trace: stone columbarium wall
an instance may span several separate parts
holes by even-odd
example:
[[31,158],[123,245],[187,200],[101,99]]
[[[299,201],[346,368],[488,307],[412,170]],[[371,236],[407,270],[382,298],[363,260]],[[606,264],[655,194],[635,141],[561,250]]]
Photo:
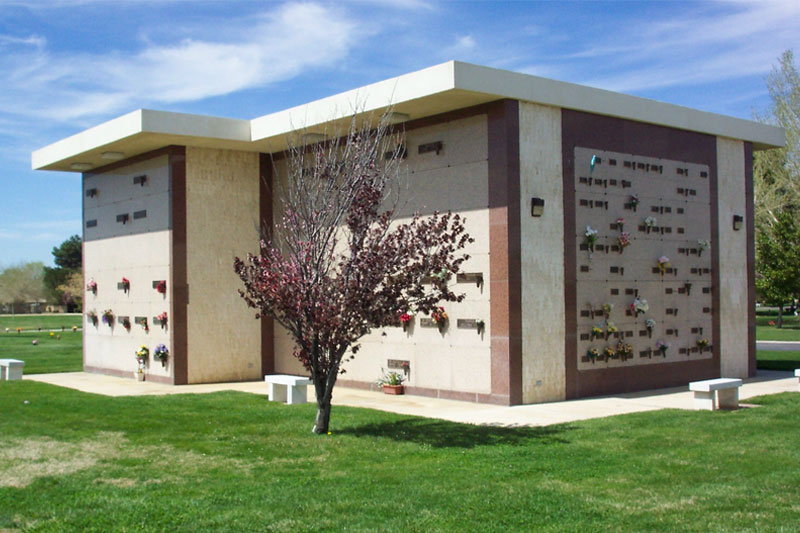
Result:
[[[144,344],[152,353],[144,373],[154,380],[172,381],[172,366],[169,358],[164,366],[151,356],[158,343],[171,347],[169,316],[170,298],[170,182],[167,156],[161,156],[101,174],[86,175],[83,181],[84,197],[84,233],[83,256],[85,281],[96,283],[96,292],[85,288],[84,299],[84,370],[133,377],[138,367],[135,352]],[[167,312],[167,322],[162,327],[157,317]],[[104,320],[103,313],[108,310],[114,316],[112,321]],[[129,290],[122,286],[123,277],[130,281]],[[165,291],[160,293],[157,287],[160,282],[164,283]],[[96,323],[89,316],[90,311],[97,314]]]

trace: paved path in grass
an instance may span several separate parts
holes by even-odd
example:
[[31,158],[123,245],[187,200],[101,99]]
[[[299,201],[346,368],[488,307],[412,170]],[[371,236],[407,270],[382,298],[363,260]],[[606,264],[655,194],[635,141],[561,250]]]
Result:
[[[668,408],[691,409],[693,405],[693,396],[686,387],[672,388],[561,402],[507,407],[408,395],[400,396],[388,396],[378,392],[337,387],[334,392],[333,404],[369,408],[405,414],[476,424],[487,424],[509,426],[540,426],[615,415]],[[174,386],[81,372],[70,373],[27,375],[23,379],[38,381],[88,392],[112,396],[155,395],[189,393],[205,393],[228,390],[260,394],[267,394],[267,385],[262,382],[252,382]],[[798,381],[791,372],[759,371],[756,377],[747,379],[740,390],[740,397],[746,405],[746,399],[760,395],[791,391],[800,393]],[[313,401],[313,387],[308,388],[309,401]]]
[[757,350],[782,351],[800,351],[800,342],[794,341],[757,341]]

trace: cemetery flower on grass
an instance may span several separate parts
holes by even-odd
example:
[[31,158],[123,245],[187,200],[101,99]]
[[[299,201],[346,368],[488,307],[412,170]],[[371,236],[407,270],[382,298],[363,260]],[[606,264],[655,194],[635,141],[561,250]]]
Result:
[[163,367],[165,366],[169,353],[167,347],[162,343],[157,345],[153,353],[154,358],[160,361]]

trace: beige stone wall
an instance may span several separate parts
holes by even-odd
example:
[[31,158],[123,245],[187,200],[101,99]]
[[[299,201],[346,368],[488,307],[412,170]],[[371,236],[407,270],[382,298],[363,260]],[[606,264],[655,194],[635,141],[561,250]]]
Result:
[[[84,210],[84,241],[89,241],[168,229],[170,225],[168,156],[164,155],[122,167],[112,171],[97,175],[88,175],[84,180],[83,206]],[[127,215],[129,219],[125,223],[117,221],[117,215]],[[134,183],[134,177],[145,176],[144,184]],[[86,192],[92,189],[96,190],[94,196],[88,196]]]
[[720,312],[720,352],[721,376],[726,377],[748,377],[748,337],[747,333],[748,313],[755,312],[747,306],[747,259],[746,220],[739,231],[733,231],[732,222],[734,214],[745,217],[745,183],[744,150],[743,142],[724,138],[717,138],[719,224]]
[[259,183],[258,153],[187,147],[186,155],[187,253],[187,279],[189,288],[188,321],[188,383],[197,383],[261,379],[260,322],[254,319],[254,312],[246,306],[236,291],[242,284],[233,270],[234,257],[257,251],[258,243]]
[[[138,367],[135,357],[136,349],[145,344],[152,352],[157,344],[164,343],[167,347],[171,346],[169,328],[164,329],[153,324],[153,317],[169,310],[170,305],[169,296],[158,293],[151,285],[154,280],[168,280],[170,231],[165,231],[125,236],[85,242],[83,249],[86,279],[94,279],[98,286],[97,294],[85,290],[84,299],[86,312],[93,310],[99,315],[96,327],[85,315],[84,320],[84,341],[85,365],[89,367],[131,372],[131,378]],[[151,360],[146,373],[161,376],[171,376],[173,372],[170,363],[164,367]],[[116,318],[113,327],[103,323],[101,315],[105,309],[111,309]],[[130,292],[125,292],[117,287],[123,276],[131,282]],[[147,317],[149,331],[134,322],[136,316]],[[130,330],[125,329],[120,320],[122,316],[128,316],[131,322]]]
[[[412,130],[407,135],[408,156],[404,168],[403,199],[400,204],[398,222],[403,222],[415,211],[429,213],[435,210],[457,209],[466,219],[467,232],[476,239],[466,252],[472,257],[463,266],[463,272],[482,273],[485,281],[481,287],[474,283],[456,283],[456,292],[465,293],[466,299],[458,304],[443,304],[449,316],[449,327],[441,334],[438,329],[421,327],[422,316],[417,316],[407,332],[398,327],[376,331],[362,339],[362,347],[352,362],[347,363],[344,379],[373,383],[391,358],[410,362],[410,374],[407,382],[409,386],[477,393],[489,393],[491,389],[490,354],[490,339],[487,333],[480,334],[474,329],[457,328],[458,319],[483,319],[489,332],[489,279],[487,125],[486,116],[482,115]],[[275,355],[277,372],[304,373],[303,369],[292,356],[292,340],[276,325]],[[419,154],[418,146],[442,140],[444,148],[438,155],[434,152]],[[280,201],[274,200],[274,213],[281,213]],[[283,165],[278,165],[278,175],[284,173]]]
[[[99,316],[96,326],[84,315],[84,363],[86,367],[133,374],[139,368],[134,353],[144,344],[152,351],[159,342],[171,347],[170,330],[153,324],[154,317],[170,309],[169,293],[160,295],[153,287],[153,281],[166,280],[169,285],[170,234],[169,223],[169,178],[166,155],[123,167],[103,174],[87,176],[83,181],[84,235],[83,258],[86,281],[94,280],[98,287],[96,294],[84,289],[85,312],[94,311]],[[162,377],[172,377],[171,363],[163,367],[151,359],[145,373]],[[116,317],[112,326],[102,322],[102,312],[109,308]],[[130,281],[130,289],[127,293],[117,287],[124,277]],[[145,185],[133,184],[134,177],[146,175]],[[148,330],[135,322],[137,317],[147,318]],[[129,214],[129,219],[124,223],[115,220],[118,214]],[[128,330],[123,326],[122,317],[128,317],[132,327]],[[86,196],[86,190],[96,189],[95,196]]]
[[[565,382],[564,255],[561,110],[557,108],[520,102],[520,210],[522,319],[522,375],[523,403],[565,400]],[[530,200],[533,196],[545,199],[544,216],[532,218]]]

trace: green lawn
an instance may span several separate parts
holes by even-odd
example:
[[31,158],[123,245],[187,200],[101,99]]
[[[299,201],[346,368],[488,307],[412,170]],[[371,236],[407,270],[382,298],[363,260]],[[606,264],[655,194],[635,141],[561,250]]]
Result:
[[[7,333],[0,332],[0,358],[11,358],[25,361],[24,374],[31,374],[82,371],[82,332],[68,329],[63,332],[57,331],[52,337],[49,332],[44,331],[24,332],[20,334],[15,332]],[[38,340],[38,345],[34,346],[31,341]]]
[[800,368],[800,352],[790,351],[769,351],[761,350],[757,352],[757,366],[759,369],[776,370],[782,370],[789,371]]
[[40,327],[42,330],[59,329],[71,329],[73,326],[82,327],[82,314],[40,314],[38,315],[0,315],[0,333],[4,332],[6,328],[13,332],[18,328],[22,328],[23,331],[27,330],[38,331]]
[[783,328],[779,328],[769,325],[770,322],[777,323],[777,313],[766,315],[762,314],[756,315],[756,340],[763,340],[790,341],[796,341],[800,342],[800,317],[792,316],[783,316]]
[[92,395],[25,380],[0,384],[0,528],[40,531],[420,531],[797,531],[800,512],[800,394],[791,393],[752,400],[762,407],[729,412],[664,411],[634,414],[543,428],[480,427],[354,408],[334,407],[330,437],[310,434],[315,405],[288,406],[269,402],[262,396],[230,392],[202,395],[114,398]]

